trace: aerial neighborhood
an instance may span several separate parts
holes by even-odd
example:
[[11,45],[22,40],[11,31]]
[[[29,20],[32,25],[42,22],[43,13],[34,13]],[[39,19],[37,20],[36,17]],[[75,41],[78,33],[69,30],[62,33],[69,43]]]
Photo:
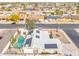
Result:
[[33,56],[40,55],[46,55],[44,56],[48,55],[49,57],[49,55],[62,56],[78,56],[79,54],[79,3],[75,2],[67,2],[69,3],[65,2],[38,2],[40,3],[36,2],[0,2],[0,55],[25,55],[23,56],[31,55],[35,55]]

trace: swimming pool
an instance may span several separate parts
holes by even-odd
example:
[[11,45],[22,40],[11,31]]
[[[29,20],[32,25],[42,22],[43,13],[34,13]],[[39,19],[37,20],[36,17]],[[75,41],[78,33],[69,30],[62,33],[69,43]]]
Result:
[[14,48],[19,48],[23,47],[24,39],[24,37],[20,35],[18,38],[18,40],[14,46]]

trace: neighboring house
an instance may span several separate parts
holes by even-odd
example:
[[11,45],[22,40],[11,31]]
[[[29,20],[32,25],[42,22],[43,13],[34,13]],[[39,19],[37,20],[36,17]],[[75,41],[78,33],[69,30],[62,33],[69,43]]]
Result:
[[0,20],[8,20],[8,17],[13,13],[11,12],[7,11],[9,12],[5,11],[0,11]]
[[[26,14],[26,18],[31,20],[32,19],[33,20],[40,21],[44,21],[44,14],[42,14],[42,12],[37,11],[39,12],[35,11],[32,11],[34,12],[28,12],[30,13]],[[41,19],[42,20],[40,20],[40,19]]]
[[25,12],[21,11],[19,13],[19,17],[21,21],[22,19],[22,21],[26,19],[26,12],[24,11]]
[[79,15],[74,15],[70,14],[68,15],[64,15],[63,18],[68,19],[72,19],[79,20]]

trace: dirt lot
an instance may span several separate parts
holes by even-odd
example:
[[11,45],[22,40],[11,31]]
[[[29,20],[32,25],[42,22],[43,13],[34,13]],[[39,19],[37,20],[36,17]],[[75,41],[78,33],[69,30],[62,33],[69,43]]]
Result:
[[53,39],[54,38],[58,38],[61,42],[66,43],[70,43],[66,37],[61,31],[57,31],[56,29],[51,29],[53,30],[46,30],[50,33],[49,34],[52,32]]

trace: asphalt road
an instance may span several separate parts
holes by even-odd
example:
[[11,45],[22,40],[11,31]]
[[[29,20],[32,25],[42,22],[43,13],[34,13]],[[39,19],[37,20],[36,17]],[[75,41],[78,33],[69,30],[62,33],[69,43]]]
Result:
[[74,44],[79,48],[79,32],[78,34],[75,30],[71,29],[73,30],[65,29],[64,28],[65,33],[69,36]]
[[[79,28],[79,24],[59,24],[61,25],[55,24],[36,24],[36,28],[40,28],[38,27],[42,28],[47,29],[45,28],[49,29],[58,28],[58,27],[62,29],[70,29]],[[0,24],[0,28],[3,29],[1,28],[6,29],[13,29],[18,27],[23,28],[25,27],[25,24]]]
[[0,39],[0,53],[1,53],[7,44],[10,40],[13,35],[14,35],[15,31],[16,30],[0,30],[0,37],[2,37],[2,39]]

